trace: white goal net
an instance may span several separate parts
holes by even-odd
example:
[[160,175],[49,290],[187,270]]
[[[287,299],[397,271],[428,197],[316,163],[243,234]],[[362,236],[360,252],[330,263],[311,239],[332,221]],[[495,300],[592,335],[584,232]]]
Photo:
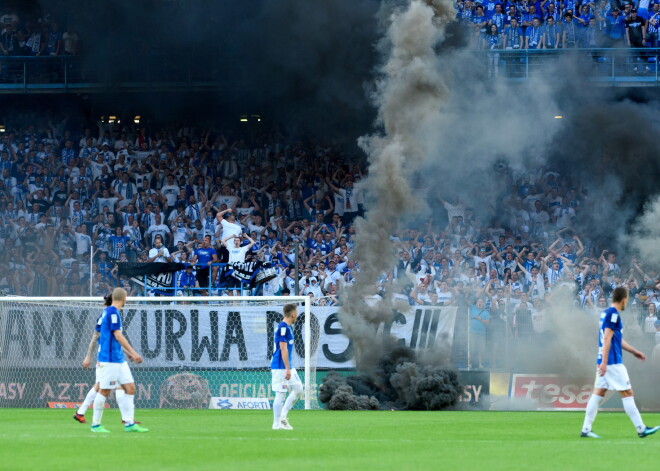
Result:
[[[319,334],[318,322],[310,312],[309,297],[293,297],[171,297],[129,298],[122,312],[124,334],[143,359],[143,364],[130,364],[136,383],[136,408],[237,408],[242,404],[247,408],[258,408],[272,399],[270,366],[273,350],[274,330],[282,318],[282,307],[290,302],[299,306],[299,316],[294,328],[295,344],[292,366],[297,368],[305,387],[305,398],[296,407],[317,408],[316,360]],[[95,380],[94,367],[84,371],[82,363],[98,317],[104,307],[102,298],[36,298],[0,297],[0,407],[73,407],[82,401]]]

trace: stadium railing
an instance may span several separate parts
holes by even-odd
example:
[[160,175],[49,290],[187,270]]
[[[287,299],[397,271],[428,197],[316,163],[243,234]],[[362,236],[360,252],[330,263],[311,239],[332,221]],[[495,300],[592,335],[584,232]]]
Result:
[[108,88],[125,90],[140,89],[185,89],[231,87],[250,88],[250,78],[238,68],[227,75],[226,69],[215,56],[208,56],[192,54],[184,57],[153,54],[114,61],[112,67],[92,57],[78,56],[46,56],[42,57],[22,56],[0,56],[0,93],[11,93],[29,91],[87,91],[102,90]]
[[[155,292],[159,292],[175,296],[196,296],[201,295],[203,291],[211,291],[212,295],[217,295],[221,290],[225,292],[230,291],[235,295],[246,296],[255,295],[259,292],[254,288],[249,287],[247,284],[230,287],[223,283],[218,282],[222,279],[222,273],[229,264],[223,263],[214,263],[209,265],[197,264],[186,264],[198,268],[209,268],[209,274],[206,286],[182,287],[179,282],[181,274],[178,272],[173,273],[173,285],[169,287],[157,286],[149,283],[149,278],[146,274],[141,277],[142,293],[143,296],[148,296]],[[217,278],[213,281],[213,267],[217,267]]]
[[577,70],[590,81],[610,85],[620,84],[625,85],[660,85],[660,72],[657,67],[660,54],[660,48],[584,48],[582,49],[505,49],[471,51],[476,62],[482,64],[486,71],[490,62],[495,58],[497,66],[494,74],[516,81],[526,81],[532,77],[541,75],[546,72],[550,73],[559,60],[570,60],[577,66]]
[[[137,89],[193,89],[226,87],[251,89],[251,80],[248,72],[232,68],[232,74],[227,74],[225,68],[211,55],[188,55],[184,59],[164,54],[152,54],[133,58],[123,58],[111,67],[85,56],[6,56],[0,57],[0,93],[11,93],[31,91],[91,91],[109,88],[126,90]],[[660,72],[657,66],[660,56],[660,48],[596,48],[592,49],[563,49],[471,50],[473,62],[487,68],[494,55],[498,55],[496,74],[513,81],[524,81],[536,75],[551,71],[551,67],[561,58],[572,60],[582,74],[591,81],[608,85],[620,85],[637,86],[660,85]]]

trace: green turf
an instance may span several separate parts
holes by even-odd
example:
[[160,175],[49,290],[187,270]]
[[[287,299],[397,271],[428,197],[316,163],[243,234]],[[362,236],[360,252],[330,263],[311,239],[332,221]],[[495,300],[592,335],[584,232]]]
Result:
[[[104,469],[159,470],[314,470],[390,470],[446,469],[457,470],[591,470],[657,469],[660,452],[660,434],[639,440],[626,414],[619,413],[599,413],[594,430],[606,438],[602,440],[579,439],[583,414],[568,412],[361,412],[293,411],[289,417],[294,431],[271,431],[271,416],[269,411],[220,411],[138,410],[139,419],[152,431],[144,434],[123,433],[117,410],[106,411],[103,423],[112,434],[91,434],[88,425],[79,424],[72,419],[73,410],[0,409],[0,470],[95,470]],[[660,414],[643,414],[648,426],[660,423]]]

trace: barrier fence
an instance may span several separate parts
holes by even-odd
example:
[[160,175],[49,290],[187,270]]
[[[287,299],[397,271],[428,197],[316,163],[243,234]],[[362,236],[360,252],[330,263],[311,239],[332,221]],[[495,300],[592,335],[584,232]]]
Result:
[[577,49],[503,49],[472,51],[475,62],[480,63],[490,76],[500,76],[512,80],[524,81],[532,77],[558,70],[557,66],[560,61],[565,61],[562,65],[570,64],[577,67],[577,71],[590,81],[610,85],[650,85],[657,86],[659,81],[658,60],[660,56],[660,48],[601,48]]
[[[152,88],[165,89],[193,89],[214,88],[249,89],[253,87],[253,72],[247,71],[236,65],[231,65],[231,73],[227,73],[229,66],[218,60],[217,56],[191,53],[185,57],[157,54],[113,60],[110,65],[79,56],[32,57],[24,56],[0,56],[0,93],[9,93],[33,91],[88,91],[108,89],[123,90]],[[468,51],[467,58],[490,75],[503,77],[513,81],[524,81],[538,74],[550,73],[561,59],[576,65],[587,80],[612,86],[656,86],[660,84],[660,73],[657,66],[660,55],[660,48],[576,48],[572,49],[516,49],[476,50]]]

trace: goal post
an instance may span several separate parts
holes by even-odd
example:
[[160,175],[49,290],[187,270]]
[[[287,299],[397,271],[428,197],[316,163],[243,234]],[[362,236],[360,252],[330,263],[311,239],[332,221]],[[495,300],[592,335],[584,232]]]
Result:
[[[316,373],[319,328],[313,330],[310,298],[305,296],[268,297],[250,296],[220,297],[129,297],[122,311],[125,335],[143,358],[143,364],[131,364],[136,383],[136,408],[211,408],[212,398],[273,398],[270,383],[270,363],[273,351],[273,336],[277,323],[281,320],[283,305],[291,303],[299,306],[299,322],[294,325],[295,343],[292,361],[294,368],[304,366],[304,409],[318,408],[316,397]],[[96,321],[104,306],[102,297],[0,297],[0,407],[66,407],[81,400],[94,382],[94,370],[83,370],[81,364],[90,341]]]

